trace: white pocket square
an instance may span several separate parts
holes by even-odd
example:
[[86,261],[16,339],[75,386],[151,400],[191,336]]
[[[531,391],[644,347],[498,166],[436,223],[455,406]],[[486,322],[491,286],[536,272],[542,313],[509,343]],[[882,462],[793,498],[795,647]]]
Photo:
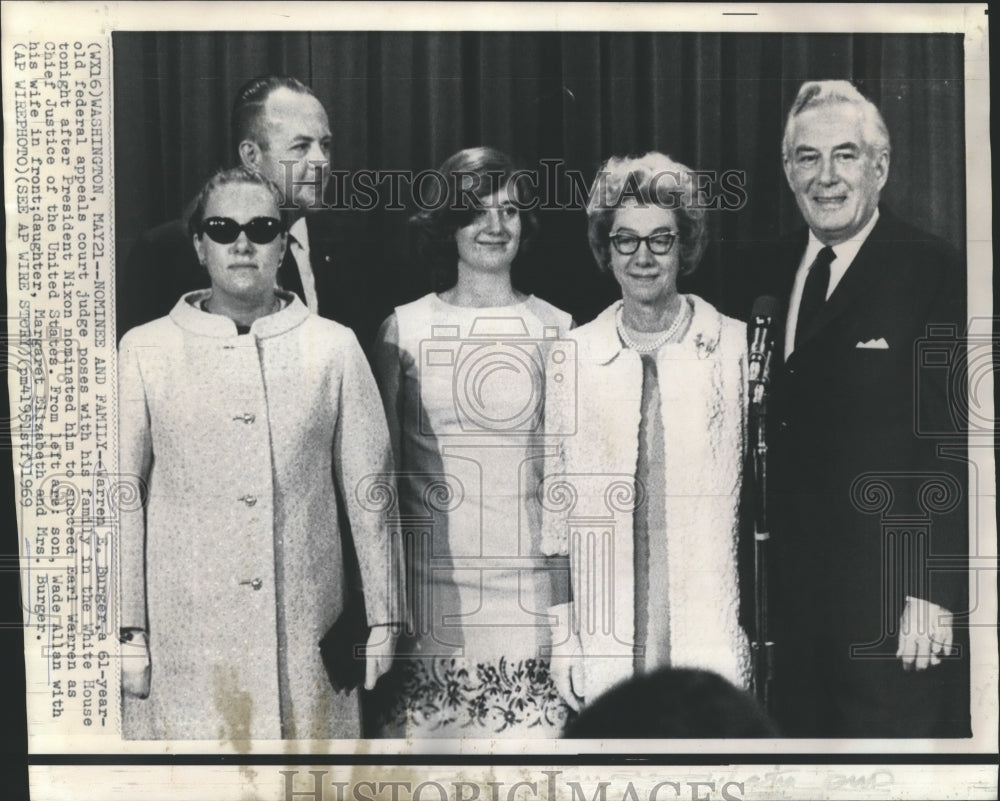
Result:
[[877,338],[879,339],[874,339],[864,342],[859,341],[856,345],[856,348],[861,349],[889,349],[889,346],[887,342],[884,338]]

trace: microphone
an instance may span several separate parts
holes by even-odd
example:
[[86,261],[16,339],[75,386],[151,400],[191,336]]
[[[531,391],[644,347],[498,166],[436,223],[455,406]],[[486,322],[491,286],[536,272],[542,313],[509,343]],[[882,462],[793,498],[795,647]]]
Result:
[[780,304],[776,298],[770,295],[762,295],[755,300],[752,311],[752,326],[749,353],[749,380],[751,392],[751,404],[758,408],[762,405],[770,377],[770,368],[774,342],[775,325],[779,317]]

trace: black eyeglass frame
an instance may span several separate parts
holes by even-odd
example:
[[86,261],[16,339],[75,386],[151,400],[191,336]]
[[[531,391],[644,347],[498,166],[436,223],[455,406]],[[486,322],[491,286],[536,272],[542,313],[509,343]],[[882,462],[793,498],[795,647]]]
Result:
[[[679,233],[664,231],[642,237],[631,233],[618,233],[612,234],[607,238],[616,251],[621,255],[627,256],[635,254],[644,242],[652,254],[664,257],[670,253],[679,237]],[[654,245],[654,241],[666,238],[668,244],[664,247],[658,244]],[[623,246],[622,240],[629,240],[634,242],[634,247]]]

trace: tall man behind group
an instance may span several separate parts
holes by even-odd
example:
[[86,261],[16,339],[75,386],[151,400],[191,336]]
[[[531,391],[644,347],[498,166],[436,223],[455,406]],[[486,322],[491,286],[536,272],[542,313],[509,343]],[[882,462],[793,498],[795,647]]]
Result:
[[[778,245],[756,250],[747,265],[753,297],[768,293],[784,301],[788,319],[779,321],[770,402],[770,521],[776,579],[771,604],[775,645],[774,714],[788,736],[853,737],[923,737],[968,735],[968,639],[955,621],[968,607],[967,573],[962,563],[968,549],[966,463],[937,455],[936,442],[917,436],[913,397],[921,392],[922,409],[944,422],[951,419],[946,386],[931,375],[915,374],[914,348],[930,324],[951,323],[964,330],[964,269],[944,242],[897,219],[879,200],[889,174],[891,152],[888,131],[878,109],[845,80],[803,84],[788,116],[783,144],[784,173],[809,229]],[[943,474],[956,502],[941,515],[921,508],[920,484]],[[883,523],[889,516],[908,515],[929,520],[929,545],[921,553],[915,527],[898,541],[884,535]],[[869,508],[859,495],[868,474],[880,474],[894,499],[883,508]],[[930,569],[929,558],[957,557],[950,570]]]
[[[331,212],[324,209],[324,192],[329,173],[332,137],[327,112],[309,87],[293,77],[267,75],[250,80],[239,89],[234,100],[230,122],[238,163],[269,178],[286,195],[283,209],[289,228],[289,245],[277,279],[284,289],[296,292],[312,312],[351,327],[364,347],[370,344],[383,312],[372,310],[372,294],[364,277],[368,266],[360,262],[358,237],[336,236]],[[118,339],[130,328],[168,314],[181,294],[208,286],[207,274],[198,261],[187,224],[190,208],[181,218],[165,223],[141,236],[117,276]]]

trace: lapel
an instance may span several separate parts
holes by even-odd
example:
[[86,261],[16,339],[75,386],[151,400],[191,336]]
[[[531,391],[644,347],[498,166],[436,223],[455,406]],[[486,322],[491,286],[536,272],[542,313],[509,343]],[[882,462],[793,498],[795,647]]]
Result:
[[872,284],[877,278],[885,262],[884,253],[885,244],[891,237],[887,236],[887,229],[891,227],[891,220],[884,208],[880,208],[879,219],[848,269],[827,301],[802,333],[793,356],[818,335],[831,323],[856,304],[857,299],[864,296]]
[[321,216],[332,212],[325,212],[318,215],[311,215],[305,218],[310,242],[310,260],[315,270],[321,271],[333,263],[333,255],[334,249],[328,223]]
[[282,262],[279,268],[278,276],[281,287],[286,290],[295,293],[300,299],[305,300],[305,296],[297,263],[294,256],[291,245],[289,245],[286,249]]
[[623,303],[619,300],[606,309],[595,320],[570,333],[580,344],[578,357],[584,362],[579,371],[587,378],[586,388],[579,397],[586,398],[591,391],[600,397],[600,402],[592,401],[580,413],[586,428],[591,422],[602,423],[605,418],[616,434],[605,438],[600,447],[592,452],[588,449],[586,436],[573,443],[584,448],[586,456],[592,456],[597,459],[590,467],[615,473],[634,470],[638,451],[637,433],[639,428],[641,409],[642,366],[640,357],[636,352],[623,346],[617,332],[616,321],[617,311]]
[[761,265],[764,279],[756,282],[756,296],[767,294],[776,297],[783,306],[776,322],[772,360],[772,366],[778,366],[784,363],[784,346],[788,309],[796,274],[807,244],[808,230],[804,228],[792,235],[772,245],[766,258]]
[[806,247],[808,239],[808,229],[802,229],[795,234],[779,253],[777,257],[779,268],[779,283],[776,296],[785,301],[787,310],[787,302],[790,300],[796,274]]
[[319,304],[319,316],[330,317],[328,309],[332,296],[336,294],[333,290],[335,266],[333,256],[333,249],[328,235],[327,226],[317,219],[317,215],[306,216],[306,223],[308,232],[310,249],[310,263],[312,268],[317,296]]

